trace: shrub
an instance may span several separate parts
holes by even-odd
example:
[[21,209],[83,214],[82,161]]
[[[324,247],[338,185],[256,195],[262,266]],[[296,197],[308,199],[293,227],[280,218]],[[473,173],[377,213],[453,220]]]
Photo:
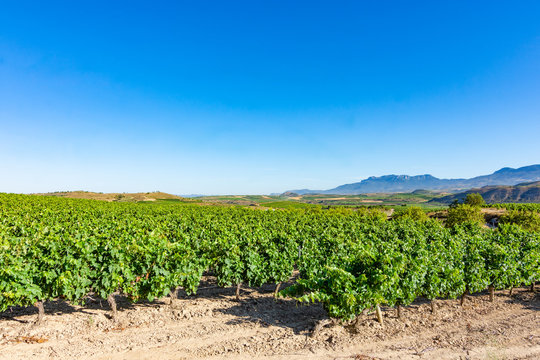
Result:
[[470,223],[483,224],[485,220],[480,208],[477,206],[472,206],[468,204],[463,204],[449,209],[446,224],[447,227],[451,227],[457,224]]
[[499,224],[515,224],[521,226],[524,230],[535,231],[540,231],[540,216],[533,212],[528,211],[524,211],[512,210],[502,215],[499,220]]

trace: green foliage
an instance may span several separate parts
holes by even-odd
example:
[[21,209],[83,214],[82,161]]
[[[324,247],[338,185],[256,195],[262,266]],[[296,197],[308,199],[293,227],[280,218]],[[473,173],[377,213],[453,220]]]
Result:
[[353,215],[365,221],[372,221],[377,223],[387,220],[388,216],[384,208],[376,207],[372,207],[370,208],[366,207],[362,207],[353,211]]
[[502,289],[512,287],[518,284],[522,283],[521,254],[520,255],[521,240],[519,234],[515,234],[507,228],[504,232],[496,231],[490,233],[489,246],[485,246],[483,257],[485,262],[485,266],[490,285],[494,286],[495,289]]
[[464,200],[464,204],[481,207],[481,206],[485,205],[485,202],[482,196],[478,193],[470,193],[468,194],[467,194],[465,199]]
[[423,286],[423,294],[429,299],[434,299],[438,297],[454,298],[464,293],[466,287],[465,278],[465,265],[464,260],[466,255],[467,241],[463,241],[462,238],[455,236],[445,229],[441,227],[439,223],[430,222],[426,224],[426,250],[429,255],[427,263],[427,269]]
[[483,206],[485,207],[501,209],[514,210],[528,211],[538,213],[540,213],[540,204],[538,203],[502,203],[500,204],[490,204]]
[[315,208],[319,208],[322,206],[318,205],[305,203],[301,202],[293,201],[272,201],[270,202],[263,202],[259,205],[266,207],[284,209],[300,209]]
[[540,279],[540,234],[522,226],[503,223],[498,230],[483,229],[470,213],[480,212],[477,207],[461,205],[449,211],[461,212],[452,227],[443,227],[439,221],[403,216],[388,222],[385,212],[371,209],[354,210],[341,208],[324,211],[317,207],[301,210],[258,210],[230,207],[213,207],[171,203],[141,204],[122,202],[109,203],[96,201],[33,196],[0,194],[0,312],[11,306],[26,306],[40,300],[59,299],[81,302],[90,291],[104,298],[119,292],[133,301],[154,300],[181,286],[189,294],[196,292],[203,272],[211,270],[221,287],[242,283],[248,286],[259,286],[265,283],[278,283],[289,280],[296,266],[301,276],[297,283],[279,293],[306,302],[321,302],[332,318],[352,319],[363,310],[378,305],[396,306],[409,304],[421,295],[431,300],[439,297],[454,298],[466,291],[483,291],[489,284],[502,289]]
[[531,231],[540,231],[540,215],[534,212],[528,211],[512,210],[500,216],[499,223],[502,224],[515,224],[521,226],[523,229]]
[[370,298],[367,296],[368,288],[362,287],[363,283],[352,274],[346,270],[336,267],[326,266],[321,269],[320,276],[309,279],[300,279],[296,284],[281,291],[279,295],[294,297],[299,301],[308,303],[321,302],[331,317],[345,319],[352,319],[354,315],[359,313],[369,305],[363,301]]
[[415,206],[408,206],[410,207],[401,208],[397,209],[392,216],[392,219],[401,219],[405,218],[417,221],[425,221],[429,218],[428,217],[426,213],[422,208]]
[[[513,282],[515,284],[519,284],[519,281],[528,284],[540,279],[540,233],[536,232],[525,231],[522,227],[512,224],[501,224],[498,230],[502,239],[509,239],[507,241],[513,245],[511,250],[515,251],[516,246],[519,251],[519,255],[512,254],[514,260],[508,259],[509,262],[513,261],[517,262],[516,266],[520,273],[520,277]],[[508,266],[514,266],[511,264],[507,265]]]
[[[279,294],[289,296],[303,302],[321,302],[330,316],[345,319],[352,319],[363,310],[379,304],[391,306],[411,304],[419,295],[433,300],[438,297],[455,298],[467,291],[471,293],[482,291],[490,284],[498,288],[508,288],[522,283],[529,284],[540,275],[540,257],[539,234],[524,231],[517,227],[503,227],[499,230],[489,230],[468,221],[447,229],[436,221],[418,222],[404,219],[394,221],[366,224],[356,227],[353,242],[350,234],[341,240],[312,241],[318,245],[305,250],[300,259],[300,264],[307,264],[299,281]],[[336,249],[334,255],[329,249]]]
[[486,253],[486,249],[489,245],[485,238],[486,230],[481,229],[476,223],[467,222],[456,226],[451,230],[454,240],[463,244],[464,250],[463,256],[460,260],[463,264],[464,285],[466,290],[471,293],[483,290],[488,286],[490,282],[488,269],[486,267],[486,260],[484,256]]
[[449,227],[465,223],[482,224],[484,223],[484,217],[479,207],[473,206],[467,204],[463,204],[448,209],[448,214],[446,224]]

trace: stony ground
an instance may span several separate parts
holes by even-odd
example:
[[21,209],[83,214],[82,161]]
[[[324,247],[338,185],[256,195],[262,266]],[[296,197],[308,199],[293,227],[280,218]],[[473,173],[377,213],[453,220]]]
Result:
[[[494,302],[489,302],[487,294],[468,296],[463,307],[457,300],[438,300],[435,313],[431,312],[430,303],[421,300],[403,309],[403,319],[397,319],[394,309],[384,309],[384,327],[377,323],[373,313],[361,315],[357,323],[344,326],[330,323],[322,307],[300,305],[291,300],[275,300],[272,293],[274,288],[270,285],[259,289],[243,289],[240,302],[235,301],[234,290],[218,288],[210,276],[204,282],[196,296],[179,295],[177,301],[166,298],[151,303],[133,304],[118,296],[119,320],[115,324],[111,319],[107,302],[90,299],[84,307],[73,306],[61,301],[45,303],[46,318],[40,325],[34,324],[37,310],[33,308],[17,308],[0,314],[0,359],[182,359],[212,358],[257,359],[437,359],[540,359],[540,294],[534,294],[524,289],[515,289],[511,297],[507,291],[497,291]],[[313,328],[319,323],[327,325],[314,333]]]

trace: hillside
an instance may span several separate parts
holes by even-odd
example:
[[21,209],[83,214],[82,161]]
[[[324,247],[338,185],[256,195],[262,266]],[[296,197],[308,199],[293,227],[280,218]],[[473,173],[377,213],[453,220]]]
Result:
[[103,193],[84,191],[68,191],[64,192],[58,192],[38,194],[37,195],[82,199],[89,199],[107,201],[135,202],[146,201],[166,200],[191,201],[191,200],[183,198],[179,196],[162,192],[131,193]]
[[307,189],[295,190],[289,191],[299,194],[319,193],[320,194],[338,194],[347,195],[370,193],[384,193],[411,192],[418,189],[456,191],[482,187],[490,185],[513,185],[528,182],[540,181],[540,165],[532,165],[515,169],[506,167],[499,170],[489,175],[485,175],[467,179],[440,179],[429,174],[412,176],[406,175],[387,175],[379,177],[371,177],[356,183],[342,185],[332,189],[326,190],[311,190]]
[[540,203],[540,181],[520,184],[513,186],[485,186],[481,188],[477,188],[456,194],[454,194],[431,200],[430,202],[449,204],[457,200],[462,202],[469,193],[480,193],[486,202],[487,203]]

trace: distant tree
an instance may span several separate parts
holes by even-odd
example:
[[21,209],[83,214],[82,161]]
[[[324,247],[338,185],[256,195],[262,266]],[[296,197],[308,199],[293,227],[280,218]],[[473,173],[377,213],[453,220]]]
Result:
[[452,208],[449,208],[446,223],[446,227],[451,227],[457,224],[466,223],[472,223],[483,224],[485,221],[484,217],[479,206],[474,206],[467,204],[463,204]]
[[467,194],[466,199],[465,197],[464,204],[465,204],[478,207],[485,205],[485,202],[482,196],[478,193],[469,193],[471,194]]

